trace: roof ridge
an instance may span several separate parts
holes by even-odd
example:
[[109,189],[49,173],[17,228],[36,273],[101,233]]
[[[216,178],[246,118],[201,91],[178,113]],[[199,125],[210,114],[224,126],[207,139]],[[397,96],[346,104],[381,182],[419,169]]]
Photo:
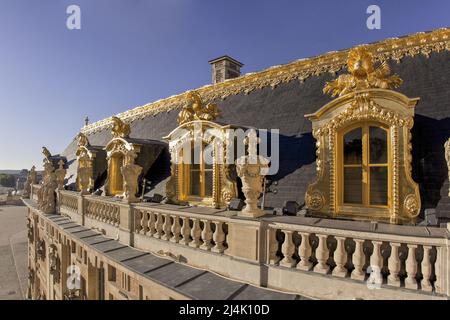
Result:
[[[230,96],[242,93],[247,94],[255,90],[269,86],[274,89],[279,84],[297,80],[301,82],[311,76],[316,76],[328,72],[334,74],[345,66],[347,57],[347,52],[354,47],[365,46],[371,51],[378,60],[390,59],[400,62],[403,57],[408,56],[412,57],[421,54],[427,57],[433,52],[450,51],[450,27],[424,32],[420,32],[405,36],[390,38],[368,44],[362,44],[338,51],[332,51],[319,55],[295,60],[285,64],[272,66],[258,72],[248,73],[236,78],[226,80],[220,83],[206,85],[195,89],[205,101],[211,101],[217,99],[224,99]],[[193,90],[189,90],[184,92],[151,102],[115,115],[128,123],[139,119],[180,108],[185,104],[187,93]],[[112,126],[111,116],[83,127],[80,131],[86,134],[92,134]]]

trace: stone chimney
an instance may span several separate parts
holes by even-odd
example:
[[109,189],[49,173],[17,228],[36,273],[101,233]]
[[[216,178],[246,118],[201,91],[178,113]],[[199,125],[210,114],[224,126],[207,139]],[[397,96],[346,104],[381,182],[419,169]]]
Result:
[[226,55],[215,59],[208,61],[212,67],[212,83],[214,84],[222,82],[228,79],[236,78],[240,76],[240,68],[244,65],[236,60]]

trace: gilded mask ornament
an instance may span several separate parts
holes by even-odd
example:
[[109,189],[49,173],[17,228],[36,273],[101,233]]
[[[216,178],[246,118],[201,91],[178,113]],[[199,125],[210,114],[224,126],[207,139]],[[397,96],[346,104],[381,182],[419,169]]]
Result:
[[399,87],[403,81],[398,75],[390,75],[390,68],[386,61],[383,61],[379,67],[375,68],[373,55],[363,47],[357,47],[349,52],[347,63],[349,74],[340,75],[336,80],[326,83],[326,84],[322,92],[331,94],[333,97],[338,96],[342,96],[350,92],[372,88],[393,89]]
[[194,91],[190,91],[187,95],[188,102],[183,108],[178,117],[178,121],[179,125],[196,120],[214,121],[219,115],[216,104],[212,103],[205,105],[204,104],[199,94]]

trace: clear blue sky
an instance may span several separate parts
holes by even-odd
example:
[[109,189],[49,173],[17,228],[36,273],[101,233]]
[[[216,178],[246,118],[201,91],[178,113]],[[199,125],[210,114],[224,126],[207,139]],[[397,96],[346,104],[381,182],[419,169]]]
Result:
[[[450,0],[415,1],[411,0],[381,1],[369,0],[341,1],[231,0],[38,0],[0,0],[0,169],[14,169],[29,168],[34,164],[41,166],[41,146],[46,145],[52,153],[61,152],[81,128],[85,114],[95,121],[137,106],[210,83],[210,67],[206,61],[226,53],[245,63],[244,73],[257,71],[273,65],[282,64],[297,59],[387,38],[450,26]],[[81,6],[82,30],[67,30],[66,25],[66,9],[71,3]],[[367,30],[366,25],[366,9],[371,3],[381,6],[382,30]]]

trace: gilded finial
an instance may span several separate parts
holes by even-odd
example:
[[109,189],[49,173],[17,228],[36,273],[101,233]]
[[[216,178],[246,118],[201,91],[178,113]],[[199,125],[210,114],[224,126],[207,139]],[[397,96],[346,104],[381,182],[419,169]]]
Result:
[[399,87],[403,81],[399,76],[395,74],[390,76],[391,71],[389,66],[386,61],[382,62],[379,67],[375,68],[374,58],[371,52],[364,47],[358,47],[349,51],[347,62],[347,68],[350,73],[341,75],[336,79],[326,84],[322,92],[331,94],[333,97],[338,96],[342,96],[350,92],[372,88],[393,89]]
[[219,115],[216,104],[212,103],[205,105],[202,100],[200,95],[195,91],[190,91],[187,95],[188,102],[183,108],[178,117],[178,123],[181,125],[190,121],[199,120],[214,121]]
[[51,154],[48,149],[44,146],[42,148],[42,153],[46,159],[50,158],[51,156]]
[[82,147],[82,146],[86,147],[90,145],[87,137],[84,133],[80,132],[77,136],[78,144],[77,142],[78,147]]
[[125,138],[129,136],[130,132],[130,125],[125,123],[119,118],[115,116],[113,116],[112,119],[113,124],[112,133],[113,138],[119,138],[117,137],[124,138]]

